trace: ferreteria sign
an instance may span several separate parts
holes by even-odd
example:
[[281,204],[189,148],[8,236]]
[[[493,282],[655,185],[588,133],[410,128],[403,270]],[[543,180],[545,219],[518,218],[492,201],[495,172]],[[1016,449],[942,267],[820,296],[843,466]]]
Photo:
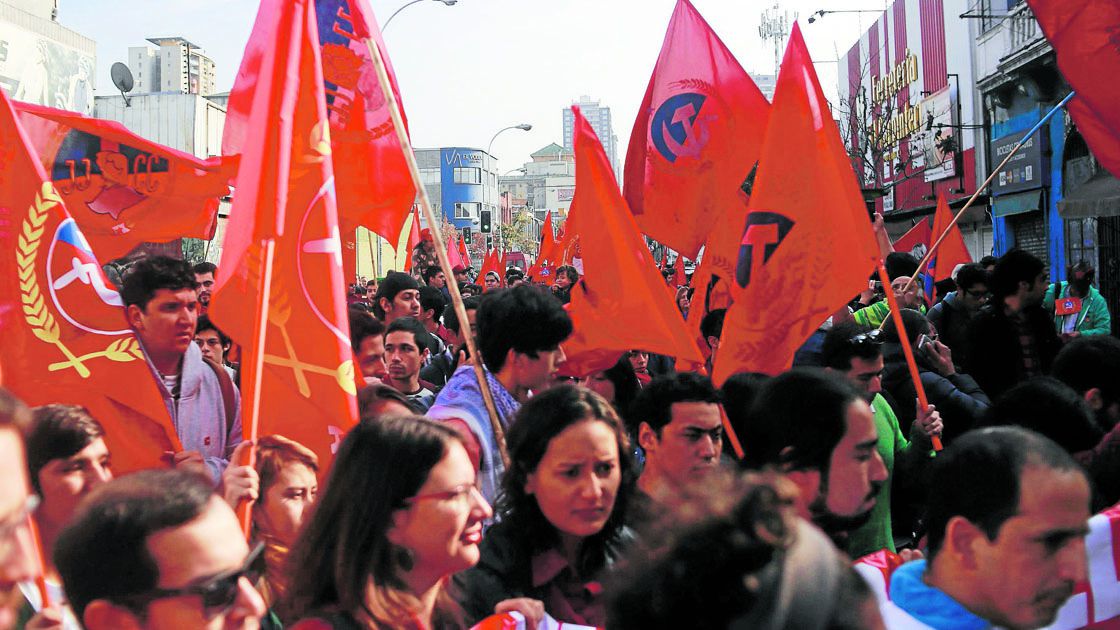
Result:
[[[877,148],[890,147],[920,130],[922,122],[920,109],[913,107],[907,102],[901,105],[898,111],[886,118],[877,117],[872,124],[870,141]],[[872,101],[877,106],[887,103],[905,87],[918,80],[918,61],[916,55],[907,50],[904,59],[894,66],[887,75],[881,78],[872,78]]]
[[907,50],[904,59],[892,68],[886,76],[881,78],[872,78],[872,99],[875,104],[883,103],[896,94],[904,87],[918,80],[918,61],[916,56]]

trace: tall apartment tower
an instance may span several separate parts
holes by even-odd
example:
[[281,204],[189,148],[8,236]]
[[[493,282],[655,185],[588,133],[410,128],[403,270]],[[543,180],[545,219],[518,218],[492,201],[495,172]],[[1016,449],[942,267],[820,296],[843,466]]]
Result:
[[[593,100],[588,96],[581,96],[578,102],[582,115],[587,119],[601,141],[617,180],[621,182],[622,171],[618,156],[618,138],[613,129],[610,107],[601,106],[599,100]],[[574,130],[574,115],[570,108],[564,108],[563,113],[563,130],[564,148],[570,151],[574,150],[573,138]]]
[[130,47],[128,54],[129,66],[135,81],[135,94],[174,92],[196,94],[206,96],[215,93],[216,74],[214,61],[202,53],[200,47],[180,37],[150,38],[146,40],[158,47]]

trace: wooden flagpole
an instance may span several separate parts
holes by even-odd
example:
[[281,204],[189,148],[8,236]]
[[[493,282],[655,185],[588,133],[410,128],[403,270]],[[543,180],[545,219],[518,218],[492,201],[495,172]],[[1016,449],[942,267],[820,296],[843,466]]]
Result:
[[[374,64],[382,94],[389,108],[394,128],[413,181],[419,193],[420,203],[435,243],[443,243],[440,227],[421,179],[415,156],[400,113],[399,105],[393,92],[380,50],[369,37],[364,40]],[[503,464],[508,468],[509,460],[505,442],[504,431],[499,420],[491,392],[473,336],[470,332],[469,322],[457,282],[448,281],[447,287],[471,357],[475,373]],[[447,253],[442,247],[435,247],[437,258],[446,277],[450,279],[454,277]]]

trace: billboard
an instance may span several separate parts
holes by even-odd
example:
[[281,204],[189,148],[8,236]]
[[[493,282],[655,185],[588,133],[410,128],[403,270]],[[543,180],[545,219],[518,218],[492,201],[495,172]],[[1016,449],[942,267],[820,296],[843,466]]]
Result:
[[93,115],[94,93],[95,56],[9,23],[0,22],[0,86],[8,95],[16,100],[73,111],[87,115]]
[[956,159],[960,149],[960,132],[957,111],[957,95],[954,87],[948,86],[924,99],[920,102],[921,120],[921,130],[913,136],[914,147],[918,154],[915,158],[915,166],[920,168],[924,166],[924,182],[931,182],[956,175]]

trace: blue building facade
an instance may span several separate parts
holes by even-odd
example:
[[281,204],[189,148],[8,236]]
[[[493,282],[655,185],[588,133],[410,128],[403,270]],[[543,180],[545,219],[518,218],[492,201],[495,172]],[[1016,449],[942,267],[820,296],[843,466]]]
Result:
[[[1040,145],[1031,151],[1024,150],[1026,165],[1007,169],[1008,183],[1005,187],[1014,191],[1001,194],[999,176],[992,183],[993,196],[992,204],[994,243],[994,254],[1000,256],[1016,246],[1031,251],[1049,264],[1051,281],[1065,280],[1067,261],[1066,232],[1064,222],[1058,211],[1058,202],[1062,199],[1064,154],[1066,139],[1065,113],[1056,114],[1032,139]],[[1017,140],[1039,121],[1052,105],[1040,105],[1034,109],[992,124],[990,141],[993,147],[1004,146]],[[1034,183],[1022,183],[1025,169],[1032,168],[1043,170],[1032,177]],[[1003,156],[993,149],[990,154],[992,168],[997,167]],[[1016,186],[1010,182],[1012,178],[1017,179]]]

